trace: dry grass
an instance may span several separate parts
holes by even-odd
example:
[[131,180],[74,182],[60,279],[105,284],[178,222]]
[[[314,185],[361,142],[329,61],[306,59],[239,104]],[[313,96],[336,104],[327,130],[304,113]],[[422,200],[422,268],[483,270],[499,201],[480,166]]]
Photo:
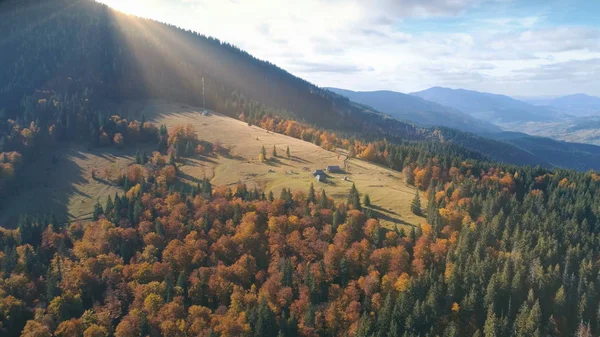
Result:
[[[266,192],[271,191],[278,197],[282,188],[307,191],[312,182],[318,194],[323,188],[329,196],[341,201],[346,199],[353,182],[362,194],[369,193],[375,211],[387,227],[419,225],[425,220],[410,212],[410,204],[416,192],[414,188],[406,185],[400,173],[357,159],[347,159],[343,151],[336,153],[325,150],[313,144],[265,130],[255,126],[250,127],[246,123],[214,113],[204,116],[195,108],[180,104],[158,101],[140,103],[131,103],[121,106],[122,110],[138,118],[143,113],[147,120],[166,125],[169,129],[180,124],[193,124],[201,139],[219,143],[230,150],[231,156],[187,159],[180,169],[182,179],[194,183],[205,177],[210,178],[213,185],[233,185],[243,181],[250,187],[257,186]],[[78,145],[59,149],[40,157],[30,168],[29,178],[22,191],[8,201],[0,215],[0,225],[13,227],[18,214],[46,214],[50,212],[69,215],[61,221],[89,217],[97,200],[103,203],[106,197],[122,190],[105,182],[96,181],[91,178],[92,170],[103,172],[108,167],[117,170],[132,162],[135,149],[118,150],[103,148],[90,150]],[[330,174],[326,183],[318,183],[311,173],[314,169],[323,169],[329,165],[338,165],[346,169],[344,173]],[[277,149],[278,157],[265,163],[258,161],[259,150],[265,145],[269,159],[274,145]],[[291,158],[286,157],[287,146],[291,152]]]
[[[410,210],[410,204],[416,192],[415,188],[407,186],[400,173],[357,159],[346,160],[343,150],[336,153],[325,150],[313,144],[280,134],[269,132],[256,126],[248,126],[247,123],[214,113],[207,116],[202,115],[199,109],[184,105],[158,101],[135,108],[136,114],[143,114],[149,120],[159,124],[165,124],[169,128],[182,124],[192,124],[198,132],[199,138],[213,142],[218,142],[231,150],[231,158],[205,159],[191,159],[181,169],[185,177],[198,178],[208,177],[214,185],[232,185],[242,181],[250,186],[255,185],[266,191],[272,191],[277,197],[282,188],[307,191],[312,182],[319,194],[322,187],[328,195],[341,201],[346,199],[353,182],[361,194],[369,193],[375,211],[379,213],[382,223],[390,227],[397,225],[419,225],[425,220],[413,214]],[[329,165],[338,165],[343,168],[346,162],[345,173],[329,174],[327,183],[318,183],[311,173],[314,169],[323,169]],[[273,161],[264,164],[257,159],[263,145],[270,159],[273,145],[277,147],[278,157]],[[291,148],[291,159],[285,156],[287,147]],[[348,181],[343,180],[346,175]]]

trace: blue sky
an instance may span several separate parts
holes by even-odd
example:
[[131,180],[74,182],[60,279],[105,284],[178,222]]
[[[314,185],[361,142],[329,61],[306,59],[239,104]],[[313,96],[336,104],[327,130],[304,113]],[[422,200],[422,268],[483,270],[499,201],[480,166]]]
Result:
[[417,91],[433,86],[461,88],[519,96],[553,96],[580,92],[600,96],[600,0],[388,0],[289,0],[285,1],[265,0],[100,0],[121,10],[173,24],[230,42],[246,50],[320,86],[331,86],[357,90],[373,90],[384,89],[405,92]]

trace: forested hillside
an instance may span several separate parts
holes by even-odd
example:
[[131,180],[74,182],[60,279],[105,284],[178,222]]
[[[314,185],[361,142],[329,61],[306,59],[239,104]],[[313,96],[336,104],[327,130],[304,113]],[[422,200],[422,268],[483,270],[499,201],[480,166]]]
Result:
[[[307,336],[487,336],[594,336],[600,332],[599,281],[600,235],[599,178],[598,174],[498,166],[463,160],[460,153],[440,157],[425,147],[389,147],[382,142],[366,145],[363,154],[390,158],[388,165],[404,171],[408,181],[420,188],[429,205],[421,209],[418,196],[413,203],[414,211],[425,213],[428,222],[409,231],[385,228],[369,215],[373,205],[352,186],[346,203],[338,203],[311,185],[304,191],[283,190],[278,197],[242,185],[214,187],[206,180],[181,192],[175,192],[176,166],[160,153],[129,167],[117,180],[127,193],[111,196],[96,205],[92,221],[66,224],[24,218],[16,230],[0,230],[1,261],[0,300],[0,333],[9,336],[229,336],[234,337]],[[167,141],[174,146],[203,143],[191,130],[181,128],[171,131]]]
[[[125,99],[158,97],[203,106],[202,90],[204,82],[207,109],[238,114],[243,111],[247,116],[269,112],[288,115],[326,127],[359,130],[366,124],[383,122],[378,118],[367,118],[344,98],[329,93],[269,63],[258,60],[240,49],[215,39],[149,20],[129,16],[115,11],[102,4],[84,0],[59,0],[45,1],[5,1],[0,6],[2,17],[0,28],[3,38],[0,42],[3,53],[0,68],[0,106],[8,111],[8,117],[16,116],[23,97],[39,90],[63,93],[82,93],[86,88],[103,98]],[[414,128],[396,122],[402,132]]]
[[[92,1],[82,0],[21,1],[9,0],[1,3],[0,46],[3,52],[0,67],[0,152],[12,152],[14,148],[6,146],[14,129],[5,124],[8,117],[23,129],[33,122],[43,131],[55,123],[58,128],[76,128],[75,124],[86,125],[80,135],[87,137],[89,126],[93,121],[110,116],[117,111],[100,111],[99,106],[106,100],[161,98],[203,106],[202,90],[204,81],[206,107],[236,117],[242,114],[250,121],[258,120],[266,115],[277,115],[302,121],[321,127],[349,133],[375,132],[403,140],[424,141],[449,141],[479,151],[492,159],[514,164],[527,164],[553,167],[553,163],[529,148],[520,149],[504,142],[479,139],[467,133],[453,132],[453,136],[440,139],[438,130],[421,128],[389,118],[324,89],[319,88],[267,62],[262,61],[235,47],[215,39],[152,21],[128,16]],[[600,162],[560,152],[566,168],[599,169]],[[87,97],[86,110],[60,104],[74,97]],[[49,102],[44,109],[56,110],[52,116],[46,112],[36,112],[36,103]]]

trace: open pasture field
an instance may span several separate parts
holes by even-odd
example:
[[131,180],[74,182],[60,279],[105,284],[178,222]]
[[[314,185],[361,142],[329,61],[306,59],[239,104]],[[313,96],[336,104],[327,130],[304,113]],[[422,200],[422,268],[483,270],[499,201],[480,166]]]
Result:
[[[416,191],[413,186],[407,186],[400,173],[357,159],[348,159],[343,151],[333,152],[325,150],[313,144],[283,135],[270,132],[255,126],[212,112],[206,115],[202,114],[201,109],[181,104],[161,101],[146,101],[123,104],[118,108],[129,117],[139,119],[143,113],[146,120],[165,125],[170,129],[179,124],[192,124],[201,139],[220,144],[230,150],[230,156],[199,157],[186,159],[179,167],[179,176],[183,181],[194,184],[207,176],[213,185],[234,185],[240,182],[246,183],[250,189],[256,186],[267,193],[271,190],[277,198],[283,188],[307,191],[312,182],[318,194],[324,188],[328,196],[340,201],[345,200],[353,182],[362,195],[369,193],[375,211],[383,224],[389,227],[419,225],[425,220],[410,212],[410,204]],[[116,172],[133,162],[136,150],[133,146],[120,150],[109,148],[88,148],[77,144],[57,148],[40,156],[30,166],[26,184],[11,198],[6,201],[0,212],[0,225],[14,227],[19,214],[68,214],[68,218],[58,220],[67,221],[90,217],[95,203],[99,200],[103,205],[107,196],[123,192],[120,188],[105,181],[92,179],[93,169],[101,175],[108,170]],[[330,165],[340,166],[344,172],[328,173],[326,182],[318,182],[312,174],[315,169],[323,169]],[[269,162],[262,162],[257,158],[263,145],[266,149]],[[274,145],[278,154],[276,158],[271,158]],[[286,157],[286,150],[289,146],[291,157]],[[145,152],[150,153],[153,149],[148,147]]]

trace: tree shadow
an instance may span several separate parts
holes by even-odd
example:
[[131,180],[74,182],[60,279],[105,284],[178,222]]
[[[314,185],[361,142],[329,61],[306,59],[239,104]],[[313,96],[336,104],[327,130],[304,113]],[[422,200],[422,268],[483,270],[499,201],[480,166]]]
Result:
[[225,153],[227,154],[221,154],[223,157],[229,159],[239,161],[244,161],[247,159],[239,155],[234,155],[230,153]]
[[294,157],[293,155],[289,157],[288,160],[300,163],[306,163],[311,164],[312,162],[302,158],[295,156]]
[[76,189],[75,185],[89,182],[83,175],[82,169],[75,163],[74,158],[85,159],[84,155],[75,151],[69,151],[64,146],[60,146],[50,151],[43,151],[31,161],[25,164],[24,168],[18,176],[18,183],[13,185],[8,196],[3,201],[3,206],[0,212],[0,225],[9,228],[15,228],[20,215],[29,215],[41,218],[52,213],[58,222],[66,222],[70,220],[68,206],[70,197],[75,195],[90,196]]
[[372,210],[373,216],[377,219],[383,220],[386,221],[391,222],[397,225],[403,225],[411,227],[417,227],[414,225],[409,223],[404,220],[392,217],[384,212],[378,210],[374,210],[372,205],[370,208]]
[[379,206],[371,204],[370,208],[376,210],[380,212],[383,212],[391,214],[398,215],[397,213],[391,210],[387,210]]
[[181,171],[178,171],[178,175],[179,177],[184,179],[195,183],[199,183],[203,181],[202,180],[189,174],[185,173]]
[[[107,196],[102,193],[108,193],[109,189],[117,187],[114,183],[99,177],[92,178],[89,171],[90,167],[86,165],[87,169],[80,164],[87,161],[91,155],[113,163],[122,158],[131,160],[136,150],[133,146],[125,149],[103,148],[93,148],[89,150],[87,146],[71,144],[60,144],[53,148],[45,149],[31,158],[35,158],[26,163],[18,175],[17,183],[13,185],[8,196],[0,203],[0,225],[9,228],[15,227],[21,214],[42,218],[49,215],[53,215],[57,222],[65,224],[78,219],[87,219],[89,211],[97,201],[93,198],[102,198]],[[69,208],[70,203],[76,211],[75,215]],[[93,194],[87,193],[95,190]],[[85,185],[86,189],[82,190]]]
[[264,162],[266,164],[273,167],[281,167],[283,166],[292,167],[292,166],[281,161],[279,158],[275,157],[272,157],[270,158]]

